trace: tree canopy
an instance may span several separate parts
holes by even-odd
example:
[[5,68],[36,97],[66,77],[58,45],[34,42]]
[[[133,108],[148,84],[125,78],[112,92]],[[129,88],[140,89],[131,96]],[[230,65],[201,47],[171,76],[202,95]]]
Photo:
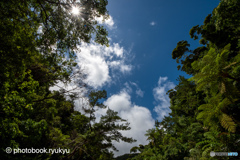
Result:
[[[100,121],[96,122],[94,118],[95,108],[98,107],[102,108],[106,107],[100,102],[107,97],[106,91],[89,91],[88,97],[89,105],[85,106],[86,115],[74,110],[74,100],[80,96],[77,92],[72,92],[63,88],[57,91],[53,91],[49,88],[55,86],[60,82],[64,84],[74,83],[79,88],[88,87],[83,83],[84,75],[77,65],[75,53],[79,45],[84,42],[89,43],[93,38],[96,43],[108,46],[107,30],[101,25],[97,24],[96,17],[108,18],[108,12],[106,8],[108,0],[23,0],[19,1],[11,0],[1,0],[0,5],[0,99],[0,155],[1,159],[105,159],[113,159],[113,154],[110,149],[117,150],[114,146],[112,142],[121,140],[130,143],[135,141],[131,138],[125,137],[118,131],[125,130],[129,130],[129,124],[116,114],[118,113],[108,108],[106,115],[101,117]],[[6,154],[6,147],[17,148],[55,148],[70,149],[70,154]],[[78,15],[72,13],[73,6],[79,8],[80,13]],[[86,114],[90,113],[89,118]]]

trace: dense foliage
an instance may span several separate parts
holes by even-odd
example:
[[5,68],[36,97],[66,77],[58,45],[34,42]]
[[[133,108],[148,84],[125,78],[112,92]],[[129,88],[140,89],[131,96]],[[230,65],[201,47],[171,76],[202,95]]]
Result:
[[[105,91],[88,92],[89,100],[89,105],[85,106],[86,116],[74,110],[74,100],[79,97],[79,92],[74,92],[63,88],[58,91],[53,91],[49,88],[61,84],[74,84],[80,89],[87,86],[83,82],[84,75],[82,74],[75,61],[77,46],[83,42],[89,42],[93,37],[97,43],[104,45],[108,45],[107,32],[104,27],[97,24],[94,18],[102,16],[105,20],[108,16],[106,8],[107,0],[27,0],[15,1],[17,0],[1,0],[0,3],[0,143],[0,159],[91,159],[113,159],[113,153],[108,149],[117,150],[112,143],[113,140],[118,141],[133,142],[133,139],[122,136],[119,130],[129,130],[128,124],[112,110],[108,109],[106,115],[101,117],[99,122],[95,122],[94,113],[96,107],[105,108],[101,99],[107,96]],[[70,154],[6,154],[6,147],[17,148],[33,148],[37,149],[42,148],[52,149],[57,148],[70,149]],[[73,15],[71,11],[73,7],[77,7],[81,8],[80,15]]]
[[190,160],[227,159],[237,159],[237,157],[211,157],[209,152],[236,152],[240,153],[240,58],[240,0],[221,0],[218,6],[206,18],[203,25],[194,26],[190,31],[190,36],[195,40],[199,39],[201,46],[193,50],[189,50],[190,44],[186,41],[180,41],[172,53],[172,58],[181,64],[177,67],[193,77],[189,79],[180,76],[178,85],[173,89],[168,92],[171,102],[170,108],[172,112],[160,122],[156,122],[155,128],[148,130],[146,135],[150,141],[148,145],[136,147],[132,148],[132,152],[140,151],[140,154],[132,159],[137,160],[147,159],[148,160],[184,160],[182,159]]

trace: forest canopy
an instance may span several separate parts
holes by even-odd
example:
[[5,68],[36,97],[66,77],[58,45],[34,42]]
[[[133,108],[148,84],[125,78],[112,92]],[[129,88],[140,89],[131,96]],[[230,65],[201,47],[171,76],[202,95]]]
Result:
[[[135,142],[132,138],[125,137],[119,132],[122,130],[130,130],[129,123],[117,115],[118,113],[108,108],[106,115],[102,116],[99,122],[95,121],[95,112],[96,108],[106,108],[102,102],[102,99],[106,99],[107,95],[106,91],[96,91],[90,88],[83,82],[84,76],[76,62],[76,58],[75,51],[78,50],[77,45],[83,43],[88,43],[93,39],[99,44],[108,46],[107,30],[101,25],[97,24],[96,17],[102,17],[106,20],[109,16],[106,7],[108,0],[65,0],[61,1],[57,0],[24,0],[20,1],[10,0],[1,0],[0,5],[0,94],[0,146],[1,150],[0,159],[100,159],[113,159],[113,150],[118,151],[112,142],[114,141]],[[67,84],[72,83],[79,89],[84,89],[88,92],[83,96],[88,96],[88,105],[84,107],[85,115],[78,111],[74,110],[74,100],[80,96],[79,92],[76,92],[62,88],[57,91],[49,89],[59,83]],[[43,154],[7,154],[9,147],[13,150],[15,148],[56,148],[69,149],[71,153],[65,154],[53,154],[49,153]],[[79,8],[79,14],[71,12],[75,8]]]

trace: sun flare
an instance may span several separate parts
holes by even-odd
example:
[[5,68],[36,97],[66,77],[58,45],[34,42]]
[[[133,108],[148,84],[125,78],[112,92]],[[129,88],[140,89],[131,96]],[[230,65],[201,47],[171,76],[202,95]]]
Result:
[[79,13],[79,8],[75,7],[72,8],[72,12],[74,15],[78,15]]

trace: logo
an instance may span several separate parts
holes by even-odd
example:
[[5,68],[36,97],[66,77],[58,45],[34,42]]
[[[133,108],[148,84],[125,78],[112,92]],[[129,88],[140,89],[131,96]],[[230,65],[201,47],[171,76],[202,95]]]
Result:
[[211,157],[214,157],[215,156],[215,152],[211,151],[210,154]]
[[10,154],[12,152],[12,148],[11,147],[7,147],[6,149],[6,153]]

